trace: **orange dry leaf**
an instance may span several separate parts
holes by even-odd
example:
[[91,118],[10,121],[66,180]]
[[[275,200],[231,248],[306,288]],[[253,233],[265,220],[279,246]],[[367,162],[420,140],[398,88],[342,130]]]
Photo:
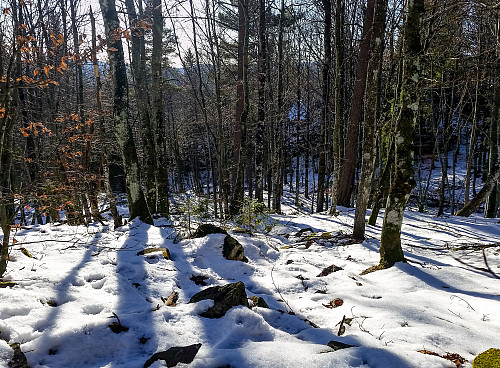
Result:
[[423,354],[431,355],[435,356],[439,356],[440,355],[436,353],[431,351],[425,350],[419,350],[418,352],[422,353]]
[[448,360],[452,362],[458,367],[459,367],[464,363],[467,361],[467,360],[456,353],[448,353],[445,355],[440,355],[437,353],[431,351],[425,350],[419,350],[418,352],[429,355],[438,356],[444,359]]

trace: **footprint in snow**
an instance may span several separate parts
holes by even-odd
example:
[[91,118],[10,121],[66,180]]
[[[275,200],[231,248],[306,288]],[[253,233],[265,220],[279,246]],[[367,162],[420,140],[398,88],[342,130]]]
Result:
[[105,279],[101,279],[103,280],[99,280],[91,283],[92,287],[92,288],[97,289],[101,289],[104,285],[106,281]]
[[98,281],[104,279],[105,277],[105,275],[101,273],[92,273],[94,274],[90,274],[86,276],[85,275],[85,280],[88,282]]

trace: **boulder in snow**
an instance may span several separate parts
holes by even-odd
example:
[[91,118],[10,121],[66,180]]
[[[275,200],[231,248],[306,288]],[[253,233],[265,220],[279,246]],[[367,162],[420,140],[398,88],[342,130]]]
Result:
[[225,259],[231,260],[235,260],[239,261],[248,262],[248,259],[244,255],[244,249],[242,245],[234,238],[228,235],[224,238],[223,251],[223,255]]
[[210,299],[214,301],[214,305],[206,311],[200,314],[202,317],[211,318],[219,318],[225,315],[226,312],[233,307],[241,305],[244,306],[249,307],[244,282],[239,282],[221,286],[210,287],[199,292],[190,299],[189,303],[195,303],[204,300]]
[[226,234],[227,236],[227,231],[223,229],[222,228],[212,224],[201,224],[192,236],[192,238],[198,238],[203,237],[210,234]]

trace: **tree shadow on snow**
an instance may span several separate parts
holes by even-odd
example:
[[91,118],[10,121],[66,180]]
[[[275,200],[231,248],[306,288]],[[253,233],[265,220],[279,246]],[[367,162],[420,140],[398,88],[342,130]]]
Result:
[[[61,346],[63,349],[66,345],[66,341],[56,328],[61,328],[60,325],[68,324],[71,330],[72,309],[65,308],[72,302],[76,300],[76,293],[72,293],[73,288],[83,287],[89,282],[94,280],[93,275],[81,275],[80,271],[92,260],[92,254],[98,249],[93,244],[97,239],[97,233],[86,247],[81,259],[62,280],[54,282],[54,288],[55,296],[47,295],[41,302],[45,304],[46,308],[50,308],[49,312],[33,326],[34,331],[41,332],[35,343],[41,349],[45,349],[45,351],[40,351],[26,352],[28,359],[31,364],[46,364],[50,366],[56,366],[58,362],[57,354]],[[81,330],[74,333],[84,335],[86,331]],[[76,356],[74,360],[79,360]]]
[[[427,272],[423,269],[419,267],[410,265],[405,263],[397,262],[393,267],[397,268],[403,272],[408,274],[416,278],[434,288],[449,293],[454,293],[466,295],[474,297],[500,301],[500,296],[491,294],[465,290],[460,289],[445,282]],[[461,282],[457,279],[457,285]]]

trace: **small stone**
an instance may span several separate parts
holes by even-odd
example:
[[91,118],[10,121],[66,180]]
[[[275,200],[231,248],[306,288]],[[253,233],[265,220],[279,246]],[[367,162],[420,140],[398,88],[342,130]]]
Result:
[[331,265],[323,269],[323,270],[319,275],[318,273],[317,277],[323,277],[328,275],[334,272],[336,272],[344,269],[335,265]]
[[171,256],[169,251],[168,248],[164,247],[153,247],[151,248],[147,248],[143,250],[138,252],[137,255],[145,255],[154,253],[161,252],[164,258],[168,260],[171,260]]
[[299,237],[303,235],[303,234],[307,232],[314,233],[313,229],[310,227],[306,227],[308,228],[304,228],[298,231],[295,235],[295,237]]
[[265,308],[269,309],[269,307],[265,301],[262,297],[253,296],[249,298],[252,302],[254,307],[258,307]]
[[346,344],[341,342],[335,341],[330,341],[327,345],[335,351],[342,349],[351,348],[351,347],[355,347],[357,346]]
[[144,368],[148,368],[155,362],[158,360],[164,360],[168,368],[169,367],[174,367],[179,363],[183,363],[187,364],[191,363],[194,359],[200,348],[202,344],[194,344],[189,346],[181,347],[172,347],[165,351],[156,353],[149,359],[144,363]]
[[205,286],[207,285],[206,280],[210,277],[203,275],[192,275],[190,278],[190,280],[194,282],[197,285],[201,286]]

